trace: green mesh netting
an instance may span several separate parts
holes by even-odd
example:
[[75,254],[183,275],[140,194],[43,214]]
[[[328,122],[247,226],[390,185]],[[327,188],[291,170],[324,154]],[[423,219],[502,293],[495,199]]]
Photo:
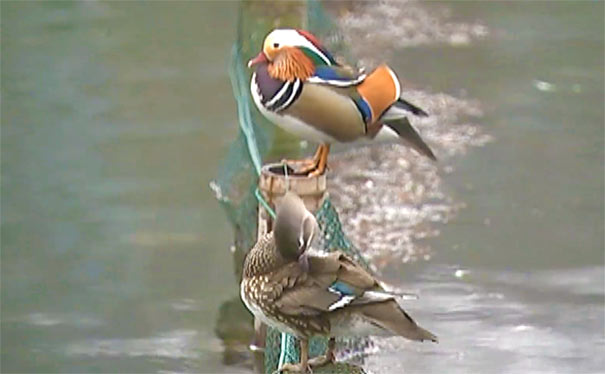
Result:
[[[219,175],[213,185],[218,198],[234,228],[234,266],[237,276],[241,277],[243,261],[247,252],[256,241],[257,217],[260,196],[257,192],[257,183],[262,161],[278,160],[288,157],[300,156],[300,142],[270,124],[257,110],[248,91],[251,73],[246,67],[246,61],[258,53],[265,35],[275,27],[301,27],[309,30],[326,42],[331,50],[340,56],[346,55],[346,48],[331,19],[317,0],[296,2],[279,2],[241,1],[240,6],[237,41],[233,47],[230,68],[230,75],[237,106],[240,131],[220,169]],[[328,251],[340,249],[367,266],[366,262],[344,234],[336,211],[327,198],[316,214],[323,235],[320,241],[322,249]],[[294,337],[269,328],[265,345],[265,373],[273,373],[282,363],[299,361],[299,346]],[[311,357],[323,354],[327,347],[327,340],[323,338],[313,338],[309,345]],[[364,340],[342,340],[337,343],[340,350],[343,346],[352,351],[361,351],[368,343]],[[342,365],[330,370],[345,373],[363,372],[360,368],[348,365]]]

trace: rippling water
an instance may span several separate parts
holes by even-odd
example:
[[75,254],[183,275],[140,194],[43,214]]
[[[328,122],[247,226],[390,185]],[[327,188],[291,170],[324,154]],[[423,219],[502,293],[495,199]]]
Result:
[[[208,185],[237,131],[235,109],[225,65],[235,33],[236,2],[159,2],[147,3],[87,2],[2,2],[2,294],[2,372],[251,372],[248,354],[227,355],[214,331],[220,305],[238,295],[229,249],[233,234]],[[332,194],[349,235],[374,258],[387,282],[420,293],[420,300],[402,301],[413,316],[440,336],[440,345],[417,344],[395,338],[375,341],[376,350],[364,363],[371,372],[583,372],[602,372],[605,367],[603,169],[604,3],[407,2],[372,6],[357,4],[339,16],[354,53],[371,65],[382,58],[377,47],[404,79],[407,95],[429,109],[434,117],[419,124],[441,159],[437,166],[416,159],[401,147],[379,147],[335,156],[332,166]],[[348,183],[361,187],[351,193]]]
[[[350,180],[363,192],[361,199],[350,198],[351,189],[347,185],[336,188],[345,224],[360,241],[370,242],[371,253],[384,268],[383,275],[392,282],[420,293],[421,301],[404,303],[423,325],[431,327],[441,338],[439,346],[413,344],[394,339],[376,342],[380,352],[369,356],[366,366],[376,372],[391,372],[396,368],[406,372],[565,372],[597,373],[605,370],[603,167],[604,112],[603,3],[559,4],[471,3],[445,5],[452,16],[486,30],[477,39],[471,28],[445,21],[446,29],[461,29],[453,43],[438,30],[424,36],[417,47],[392,51],[395,68],[408,80],[428,86],[428,94],[417,99],[430,109],[441,93],[459,98],[465,108],[476,99],[481,110],[466,116],[443,117],[440,109],[436,121],[446,120],[434,126],[449,128],[471,121],[481,130],[461,143],[464,156],[436,151],[441,159],[436,171],[421,162],[411,166],[405,160],[407,152],[393,148],[365,150],[362,164],[377,166],[370,172],[348,165],[355,156],[343,155],[343,168],[334,171],[336,180]],[[382,18],[369,23],[367,14],[384,12],[376,8],[360,13],[362,21],[353,32],[370,31]],[[494,140],[482,148],[468,147],[483,132]],[[432,143],[449,149],[446,129]],[[435,15],[444,10],[444,3],[422,4]],[[409,4],[385,4],[390,13],[397,9],[405,13]],[[356,47],[372,51],[370,41]],[[404,183],[416,173],[415,184]]]
[[140,3],[92,2],[2,2],[2,372],[100,372],[223,371],[222,344],[213,331],[220,303],[236,295],[236,279],[231,270],[230,244],[232,232],[207,185],[237,130],[229,80],[225,68],[234,36],[236,3]]

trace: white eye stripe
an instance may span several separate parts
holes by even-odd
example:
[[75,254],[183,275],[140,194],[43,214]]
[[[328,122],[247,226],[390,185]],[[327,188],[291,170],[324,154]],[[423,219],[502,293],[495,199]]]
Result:
[[[301,223],[300,232],[298,240],[299,245],[299,249],[307,249],[311,246],[315,233],[316,225],[314,221],[315,219],[312,214],[308,213],[303,219]],[[305,238],[306,229],[305,231],[306,223],[310,220],[312,224],[311,229],[309,235]]]
[[311,231],[308,238],[307,237],[306,247],[308,247],[310,246],[313,239],[315,235],[315,225],[312,225]]
[[317,49],[312,43],[308,42],[309,46],[307,47],[310,49],[320,57],[326,64],[327,65],[332,65],[332,64],[328,58],[324,54],[324,53]]
[[291,29],[276,29],[271,33],[273,40],[278,39],[281,41],[277,44],[297,47],[301,46],[305,47],[309,49],[316,54],[328,65],[332,65],[328,57],[322,52],[312,43],[306,38],[295,30]]

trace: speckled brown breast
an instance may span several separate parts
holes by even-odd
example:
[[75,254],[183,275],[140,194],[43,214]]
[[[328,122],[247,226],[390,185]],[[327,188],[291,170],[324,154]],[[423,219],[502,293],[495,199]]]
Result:
[[277,306],[277,302],[288,282],[286,277],[283,282],[271,282],[268,276],[255,276],[246,279],[242,282],[243,290],[247,297],[246,301],[251,308],[253,313],[267,324],[281,331],[291,333],[299,337],[309,337],[315,335],[328,335],[330,331],[330,321],[322,315],[307,316],[301,315],[291,315],[282,313]]

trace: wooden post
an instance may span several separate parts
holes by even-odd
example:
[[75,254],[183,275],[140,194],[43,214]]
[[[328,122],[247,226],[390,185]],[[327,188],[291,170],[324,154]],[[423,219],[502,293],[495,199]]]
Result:
[[[320,208],[327,195],[327,182],[325,174],[315,177],[286,175],[284,164],[269,164],[262,167],[259,183],[259,189],[266,202],[274,209],[286,192],[291,191],[300,196],[308,210],[314,213]],[[265,209],[260,208],[258,218],[258,238],[271,230],[273,222],[269,214]]]

